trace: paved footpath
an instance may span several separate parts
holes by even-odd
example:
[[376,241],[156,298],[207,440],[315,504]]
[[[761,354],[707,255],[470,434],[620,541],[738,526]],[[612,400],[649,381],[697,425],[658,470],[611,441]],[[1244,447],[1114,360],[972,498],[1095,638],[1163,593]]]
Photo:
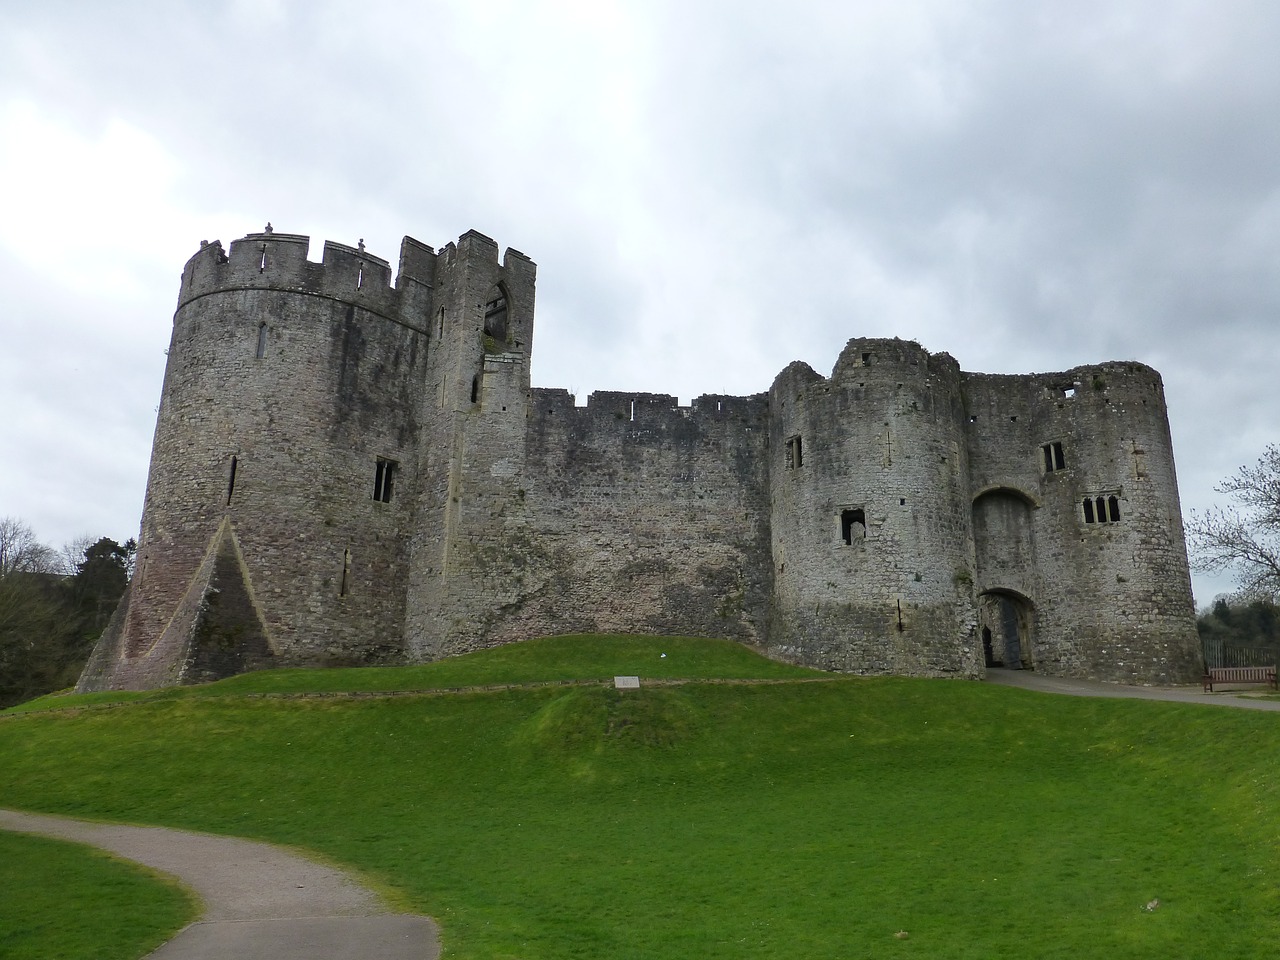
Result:
[[[1200,686],[1168,687],[1147,687],[1078,679],[1046,676],[1031,670],[1015,670],[996,668],[987,670],[986,681],[1048,693],[1078,696],[1108,698],[1130,698],[1269,711],[1280,711],[1280,699],[1253,696],[1244,691],[1217,691],[1206,694]],[[1266,690],[1265,686],[1252,685],[1249,690]]]
[[390,913],[378,896],[345,873],[272,845],[240,839],[161,828],[103,824],[0,809],[0,829],[40,834],[93,845],[173,876],[203,901],[203,915],[150,955],[147,960],[304,960],[436,960],[440,954],[436,926],[428,917]]

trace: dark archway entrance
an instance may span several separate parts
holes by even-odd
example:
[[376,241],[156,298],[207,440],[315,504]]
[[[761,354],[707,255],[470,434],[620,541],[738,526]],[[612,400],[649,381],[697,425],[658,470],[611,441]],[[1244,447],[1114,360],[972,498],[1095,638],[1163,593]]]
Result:
[[1003,667],[1009,669],[1033,669],[1035,664],[1034,649],[1034,634],[1035,614],[1033,604],[1025,597],[1013,591],[991,590],[980,597],[980,621],[986,667]]

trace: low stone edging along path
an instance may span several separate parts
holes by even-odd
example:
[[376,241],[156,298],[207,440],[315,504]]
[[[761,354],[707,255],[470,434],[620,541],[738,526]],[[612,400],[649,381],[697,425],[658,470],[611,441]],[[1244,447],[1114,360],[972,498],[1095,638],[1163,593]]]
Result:
[[210,960],[229,957],[250,960],[437,960],[439,953],[437,926],[428,917],[391,913],[376,894],[345,873],[268,843],[163,828],[106,824],[0,809],[0,829],[39,834],[92,845],[170,875],[198,895],[204,907],[201,917],[148,956],[150,960]]

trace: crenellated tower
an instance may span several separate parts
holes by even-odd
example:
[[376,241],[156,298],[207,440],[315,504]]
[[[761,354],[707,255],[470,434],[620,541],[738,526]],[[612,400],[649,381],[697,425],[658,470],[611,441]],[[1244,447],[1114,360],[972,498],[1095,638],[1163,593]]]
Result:
[[524,444],[527,431],[536,275],[536,265],[521,252],[508,248],[500,263],[497,243],[472,230],[442,249],[437,258],[431,322],[432,349],[425,376],[424,430],[418,458],[417,520],[410,534],[412,566],[407,597],[406,641],[412,658],[428,661],[481,643],[493,621],[493,612],[521,588],[513,573],[510,541],[524,512]]
[[[309,238],[267,230],[232,242],[227,253],[218,242],[202,245],[183,270],[155,435],[135,573],[126,601],[86,670],[80,686],[147,687],[211,678],[266,665],[399,662],[403,657],[403,608],[408,569],[407,529],[413,502],[422,387],[427,365],[432,250],[406,237],[395,287],[388,262],[358,247],[326,242],[321,263],[307,261]],[[371,637],[368,624],[382,625]]]

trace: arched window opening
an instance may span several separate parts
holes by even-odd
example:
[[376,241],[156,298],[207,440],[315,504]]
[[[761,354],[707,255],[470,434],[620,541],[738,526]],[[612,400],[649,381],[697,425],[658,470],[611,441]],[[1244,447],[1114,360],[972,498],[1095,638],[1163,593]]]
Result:
[[267,324],[264,322],[259,324],[256,351],[256,359],[261,359],[265,356],[265,352],[267,340]]
[[492,340],[494,345],[505,344],[508,339],[508,300],[504,289],[499,285],[495,285],[486,299],[484,319],[484,335]]

